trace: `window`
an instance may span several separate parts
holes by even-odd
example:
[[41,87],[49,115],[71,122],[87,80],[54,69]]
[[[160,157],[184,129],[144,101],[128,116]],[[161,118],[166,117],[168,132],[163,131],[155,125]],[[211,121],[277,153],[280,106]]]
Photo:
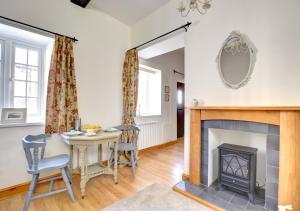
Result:
[[1,83],[3,80],[4,75],[3,70],[3,62],[4,58],[3,60],[4,54],[4,41],[0,39],[0,104],[0,108],[3,107],[3,96],[4,98],[3,93],[4,85],[5,84]]
[[183,103],[183,94],[182,90],[178,90],[177,95],[177,103],[180,105],[184,104]]
[[142,65],[140,65],[139,76],[138,98],[137,111],[137,115],[140,116],[144,116],[161,115],[161,71],[156,69],[152,68]]
[[2,60],[3,52],[2,54],[3,48],[3,41],[0,40],[0,73],[2,73],[2,64],[3,58]]
[[0,102],[0,107],[19,108],[27,108],[27,122],[41,122],[44,120],[45,108],[44,110],[45,100],[44,85],[46,72],[45,67],[46,59],[48,59],[49,50],[52,51],[53,39],[34,33],[26,31],[13,27],[1,24],[0,25]]
[[15,44],[13,47],[14,56],[13,61],[13,65],[11,91],[11,103],[12,107],[17,108],[27,108],[27,112],[29,116],[34,117],[40,116],[41,110],[40,106],[41,96],[40,89],[41,91],[41,76],[42,72],[41,63],[41,49],[33,48],[32,47],[18,44]]

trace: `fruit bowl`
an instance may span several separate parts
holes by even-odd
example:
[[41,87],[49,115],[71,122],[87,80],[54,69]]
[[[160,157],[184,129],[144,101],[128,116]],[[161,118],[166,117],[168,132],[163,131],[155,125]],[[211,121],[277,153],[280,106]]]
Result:
[[102,127],[99,125],[90,125],[86,126],[83,126],[82,129],[83,132],[95,133],[99,133],[97,132],[101,131]]

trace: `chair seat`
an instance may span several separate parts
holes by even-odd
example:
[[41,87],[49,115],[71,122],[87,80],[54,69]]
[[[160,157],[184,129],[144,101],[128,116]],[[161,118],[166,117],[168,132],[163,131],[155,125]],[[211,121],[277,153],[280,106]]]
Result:
[[63,155],[52,156],[54,157],[48,157],[43,159],[39,161],[38,166],[38,167],[35,171],[32,167],[32,169],[28,169],[28,173],[39,173],[42,171],[54,169],[65,168],[63,167],[67,166],[70,160],[70,159],[69,155],[65,154],[61,154]]
[[[133,145],[135,144],[127,143],[119,143],[118,146],[118,151],[126,151],[137,150],[137,146]],[[110,147],[111,150],[115,149],[113,148],[115,147]]]

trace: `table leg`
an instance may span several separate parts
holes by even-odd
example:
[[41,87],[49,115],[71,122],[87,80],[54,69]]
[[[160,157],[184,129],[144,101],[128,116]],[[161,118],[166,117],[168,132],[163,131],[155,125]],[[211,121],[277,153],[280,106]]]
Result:
[[102,144],[98,144],[98,163],[102,165]]
[[70,154],[70,160],[69,164],[70,178],[71,183],[72,183],[73,171],[73,145],[71,145],[69,146]]
[[113,173],[114,177],[114,181],[116,185],[118,182],[117,174],[118,168],[118,161],[117,163],[118,159],[118,141],[114,142],[114,161],[115,159],[114,166],[114,171]]
[[77,148],[77,169],[79,169],[79,148]]
[[111,161],[110,163],[111,159],[111,154],[110,149],[110,145],[111,144],[107,143],[107,148],[109,153],[108,156],[109,154],[108,159],[108,163],[107,167],[110,168],[111,168]]
[[83,199],[85,195],[85,189],[87,178],[87,146],[78,146],[79,152],[79,162],[81,178],[80,183],[81,196],[82,198]]

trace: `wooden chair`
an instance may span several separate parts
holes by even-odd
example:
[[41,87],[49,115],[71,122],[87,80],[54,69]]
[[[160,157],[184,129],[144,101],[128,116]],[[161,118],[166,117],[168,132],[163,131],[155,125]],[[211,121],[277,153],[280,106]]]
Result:
[[[68,164],[70,160],[69,155],[65,154],[51,157],[44,158],[44,155],[46,143],[46,135],[43,134],[35,136],[30,135],[23,138],[22,141],[23,146],[28,164],[27,172],[32,175],[32,180],[27,194],[25,203],[23,211],[27,211],[31,200],[49,196],[66,191],[68,191],[70,198],[75,202],[75,198],[72,189],[71,185],[72,181],[69,169],[68,168]],[[62,176],[51,178],[47,180],[44,180],[40,182],[38,181],[40,173],[50,170],[54,170],[55,169],[60,169]],[[49,192],[33,196],[33,192],[34,192],[37,184],[45,183],[46,182],[50,182]],[[57,190],[53,190],[54,181],[63,178],[66,188]]]
[[[131,135],[126,137],[122,135],[118,144],[118,165],[127,164],[131,165],[132,169],[132,173],[134,177],[135,175],[135,169],[137,165],[137,148],[138,150],[137,143],[140,130],[138,127],[131,125],[121,125],[116,127],[115,128],[123,132],[124,135],[124,133],[131,134]],[[114,159],[114,148],[110,147],[111,152],[109,161],[111,165],[115,162]],[[122,153],[126,159],[120,159]],[[127,154],[129,153],[131,157],[127,159]]]

